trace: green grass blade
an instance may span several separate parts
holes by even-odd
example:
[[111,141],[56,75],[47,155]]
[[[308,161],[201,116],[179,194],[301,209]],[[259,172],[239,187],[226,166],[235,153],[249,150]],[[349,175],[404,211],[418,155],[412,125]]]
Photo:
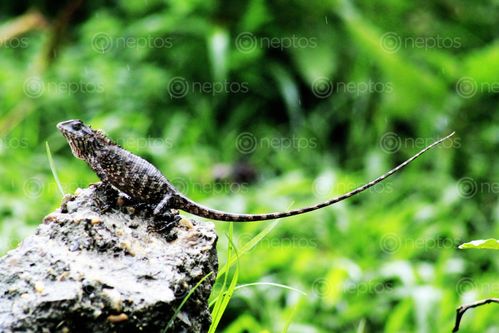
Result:
[[[229,270],[228,269],[230,268],[229,263],[231,262],[232,252],[232,243],[231,239],[233,230],[233,223],[230,223],[229,228],[229,233],[228,238],[229,242],[227,250],[227,263],[225,264],[223,269]],[[219,299],[220,296],[224,294],[225,290],[225,286],[227,285],[228,276],[229,275],[225,273],[224,278],[219,294],[215,299]],[[221,305],[220,302],[215,302],[215,306],[212,312],[212,316],[218,312]],[[219,273],[216,280],[218,280],[222,277]]]
[[[240,257],[241,256],[248,252],[254,247],[266,236],[270,233],[279,222],[279,220],[276,220],[267,226],[247,243],[243,245],[239,252]],[[223,268],[219,270],[218,276],[220,277],[227,272],[229,268],[233,266],[237,258],[228,259],[226,264]]]
[[303,291],[296,288],[281,284],[277,283],[267,282],[254,282],[256,283],[251,283],[240,285],[237,288],[236,286],[236,290],[251,286],[264,285],[269,286],[273,286],[278,287],[284,289],[286,289],[297,292],[305,296],[307,295],[307,293]]
[[[233,276],[229,286],[226,291],[225,288],[228,274],[225,274],[223,287],[220,292],[215,303],[214,309],[212,313],[212,325],[210,326],[209,333],[214,333],[222,317],[233,294],[237,284],[239,271],[239,265],[237,265]],[[235,247],[232,240],[233,230],[233,223],[232,222],[229,228],[228,242],[229,240],[228,251],[228,264],[232,259],[232,249],[235,254],[235,261],[238,262],[239,256]]]
[[[233,242],[233,222],[229,226],[229,232],[228,239],[229,243],[228,248],[227,261],[223,268],[219,270],[217,280],[221,279],[224,275],[224,279],[219,293],[210,304],[210,307],[214,306],[212,313],[212,324],[209,331],[210,333],[215,331],[226,308],[233,294],[237,287],[236,287],[238,279],[239,267],[237,266],[229,286],[226,289],[228,277],[228,272],[233,265],[239,261],[240,256],[246,253],[256,246],[262,239],[268,235],[279,222],[279,218],[267,226],[248,242],[243,245],[242,249],[238,252]],[[232,255],[232,249],[235,253],[235,256]]]
[[65,195],[64,191],[60,182],[56,171],[55,164],[53,160],[48,142],[46,140],[46,151],[49,163],[49,165],[55,181],[62,196],[64,197]]
[[162,331],[162,333],[166,333],[171,326],[172,326],[175,319],[178,314],[182,308],[194,292],[207,278],[213,274],[213,271],[203,277],[189,292],[183,300],[170,319],[167,325]]
[[230,284],[223,298],[222,305],[220,308],[219,315],[217,319],[216,326],[213,326],[215,330],[221,318],[227,307],[230,300],[231,299],[238,281],[239,270],[239,266],[236,266],[234,274]]
[[291,324],[294,317],[298,311],[298,310],[302,304],[303,297],[300,297],[300,298],[297,303],[293,308],[289,316],[286,321],[285,325],[283,328],[282,333],[287,333],[288,329]]
[[362,319],[359,323],[359,325],[358,325],[356,333],[364,333],[365,331],[366,322],[365,319]]
[[[307,293],[303,291],[296,288],[281,284],[277,283],[267,282],[253,282],[255,283],[251,283],[239,285],[235,288],[235,291],[244,288],[253,286],[257,286],[261,285],[266,286],[272,286],[297,292],[305,296],[307,295]],[[209,306],[211,307],[216,301],[220,296],[220,295],[211,301]]]

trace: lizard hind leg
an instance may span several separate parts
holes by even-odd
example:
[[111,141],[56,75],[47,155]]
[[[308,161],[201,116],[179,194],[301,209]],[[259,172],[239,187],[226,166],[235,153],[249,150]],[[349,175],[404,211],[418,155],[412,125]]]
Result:
[[174,198],[170,194],[166,194],[163,198],[154,209],[153,214],[157,216],[165,214],[167,210],[174,208],[174,202],[175,202]]
[[178,210],[174,208],[175,199],[169,194],[167,194],[154,209],[153,213],[155,222],[154,228],[156,232],[169,235],[167,238],[168,241],[176,239],[176,234],[170,234],[170,232],[175,225],[177,225],[181,217],[178,213]]

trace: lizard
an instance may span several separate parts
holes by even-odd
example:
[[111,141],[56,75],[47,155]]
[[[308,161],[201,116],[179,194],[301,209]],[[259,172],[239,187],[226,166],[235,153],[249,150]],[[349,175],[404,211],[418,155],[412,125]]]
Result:
[[146,160],[124,149],[109,138],[101,130],[95,130],[78,119],[59,122],[57,127],[68,142],[74,156],[85,161],[101,180],[105,184],[110,185],[132,199],[142,203],[150,204],[154,206],[153,214],[160,217],[168,210],[181,210],[208,219],[230,222],[250,222],[277,219],[307,213],[337,203],[360,193],[379,183],[403,168],[427,151],[452,136],[454,132],[438,140],[424,148],[410,158],[384,174],[373,180],[346,193],[339,196],[312,206],[281,212],[258,214],[242,214],[225,212],[209,208],[197,203],[178,191],[158,169]]

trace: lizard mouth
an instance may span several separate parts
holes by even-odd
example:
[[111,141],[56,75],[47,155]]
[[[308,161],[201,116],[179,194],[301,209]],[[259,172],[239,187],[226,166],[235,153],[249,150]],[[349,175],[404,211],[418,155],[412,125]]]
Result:
[[71,149],[74,156],[81,159],[84,159],[85,143],[85,137],[91,130],[84,126],[84,124],[79,120],[73,119],[75,120],[70,120],[59,122],[56,126],[60,131],[67,141]]

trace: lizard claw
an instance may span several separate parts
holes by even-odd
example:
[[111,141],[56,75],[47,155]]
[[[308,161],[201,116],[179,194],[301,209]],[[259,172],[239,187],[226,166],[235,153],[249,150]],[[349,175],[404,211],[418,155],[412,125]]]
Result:
[[174,241],[177,237],[177,233],[171,230],[176,226],[177,226],[182,217],[179,215],[177,210],[172,210],[160,216],[156,216],[154,223],[151,227],[152,230],[161,234],[165,235],[166,241]]

